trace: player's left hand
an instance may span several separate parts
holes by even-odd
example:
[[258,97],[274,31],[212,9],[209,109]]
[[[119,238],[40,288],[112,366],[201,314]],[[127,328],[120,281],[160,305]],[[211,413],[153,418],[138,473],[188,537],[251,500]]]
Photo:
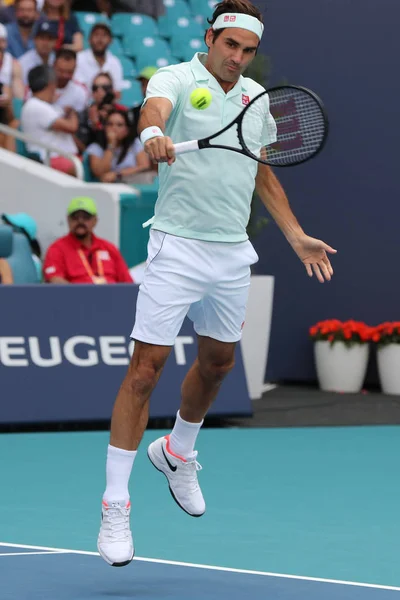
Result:
[[336,250],[321,240],[319,240],[303,234],[290,242],[294,250],[305,266],[308,276],[311,277],[315,274],[319,282],[330,281],[333,274],[333,269],[327,254],[336,254],[338,250]]

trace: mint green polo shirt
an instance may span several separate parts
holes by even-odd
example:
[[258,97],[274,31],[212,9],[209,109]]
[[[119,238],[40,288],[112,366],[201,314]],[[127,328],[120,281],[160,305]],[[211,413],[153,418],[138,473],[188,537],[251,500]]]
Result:
[[[248,239],[246,228],[249,220],[251,203],[259,163],[249,157],[224,149],[205,149],[178,156],[175,163],[170,167],[165,163],[159,164],[159,193],[155,208],[153,228],[170,234],[187,238],[219,242],[241,242]],[[208,54],[197,53],[191,61],[162,68],[151,78],[147,90],[146,99],[160,97],[170,99],[173,109],[166,125],[165,135],[170,136],[174,143],[203,138],[215,133],[231,122],[243,110],[245,103],[264,91],[263,87],[251,79],[241,76],[234,88],[226,94],[215,78],[204,66]],[[269,110],[269,100],[266,94],[263,109],[253,131],[253,137],[248,141],[252,150],[276,141],[276,128]],[[212,95],[211,105],[203,111],[195,109],[190,102],[190,95],[195,88],[209,88]],[[216,139],[216,143],[239,146],[235,127]]]

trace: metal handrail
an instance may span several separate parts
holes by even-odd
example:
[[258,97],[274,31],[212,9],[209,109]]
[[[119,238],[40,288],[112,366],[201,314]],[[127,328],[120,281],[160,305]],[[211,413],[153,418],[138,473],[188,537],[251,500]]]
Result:
[[0,132],[12,136],[17,139],[39,146],[46,150],[44,164],[50,167],[50,153],[53,152],[72,161],[75,167],[76,177],[77,179],[84,180],[84,171],[82,163],[76,156],[64,152],[53,146],[44,143],[26,134],[2,124],[0,124]]

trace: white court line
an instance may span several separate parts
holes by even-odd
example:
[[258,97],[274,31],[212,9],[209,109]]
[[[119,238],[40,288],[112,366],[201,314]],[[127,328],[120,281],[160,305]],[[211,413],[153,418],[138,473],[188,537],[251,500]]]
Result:
[[21,556],[42,555],[49,555],[66,554],[71,552],[63,551],[39,551],[37,552],[16,552],[4,553],[0,553],[0,557]]
[[[135,556],[134,560],[137,561],[201,569],[251,575],[280,578],[334,584],[394,591],[400,591],[400,587],[340,580],[311,577],[250,570],[232,568],[209,565],[190,563],[175,561],[138,557]],[[94,556],[100,556],[97,552],[74,550],[39,546],[35,546],[0,542],[0,547],[24,548],[28,549],[48,551],[56,553],[72,554]]]

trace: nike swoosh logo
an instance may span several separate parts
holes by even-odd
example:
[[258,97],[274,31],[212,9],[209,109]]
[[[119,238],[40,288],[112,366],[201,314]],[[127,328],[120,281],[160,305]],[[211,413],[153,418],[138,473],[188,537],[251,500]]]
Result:
[[173,466],[169,460],[168,459],[164,450],[164,448],[162,445],[162,452],[167,463],[171,471],[174,472],[177,470],[177,466]]

